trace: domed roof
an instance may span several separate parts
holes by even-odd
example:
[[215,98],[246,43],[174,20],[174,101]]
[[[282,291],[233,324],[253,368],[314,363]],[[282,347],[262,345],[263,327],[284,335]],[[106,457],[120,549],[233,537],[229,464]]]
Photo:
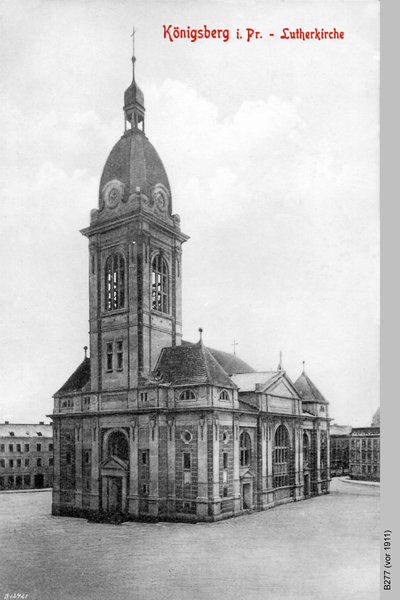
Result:
[[105,186],[111,181],[117,180],[122,183],[129,194],[136,192],[139,186],[142,193],[148,194],[150,188],[158,184],[161,184],[166,187],[170,197],[171,191],[167,175],[163,164],[157,152],[153,146],[142,131],[138,129],[130,129],[121,137],[112,150],[105,164],[100,182],[100,198]]

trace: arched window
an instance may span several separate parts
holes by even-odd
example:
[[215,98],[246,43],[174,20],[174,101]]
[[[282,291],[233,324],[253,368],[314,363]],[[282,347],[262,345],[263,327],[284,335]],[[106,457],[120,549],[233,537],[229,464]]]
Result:
[[276,488],[286,486],[289,484],[289,477],[288,473],[289,461],[289,437],[288,432],[285,426],[280,425],[276,431],[275,436],[274,461],[273,469],[274,477],[274,487]]
[[240,450],[240,467],[250,466],[251,450],[251,442],[249,434],[247,432],[243,432],[240,436],[239,442]]
[[107,258],[105,269],[105,309],[109,311],[125,307],[125,262],[123,257],[120,253],[115,253]]
[[180,400],[192,400],[196,398],[195,394],[194,393],[191,389],[186,389],[181,392],[180,397],[179,395]]
[[230,399],[229,396],[228,392],[225,390],[223,390],[220,394],[219,399],[222,400],[228,400]]
[[128,461],[129,457],[129,447],[127,439],[125,435],[120,431],[115,431],[110,434],[108,441],[108,456],[114,455],[123,460]]
[[305,432],[303,432],[303,464],[308,463],[310,459],[310,444],[308,434]]
[[167,263],[159,253],[152,261],[152,309],[165,313],[169,313],[168,292],[168,270]]

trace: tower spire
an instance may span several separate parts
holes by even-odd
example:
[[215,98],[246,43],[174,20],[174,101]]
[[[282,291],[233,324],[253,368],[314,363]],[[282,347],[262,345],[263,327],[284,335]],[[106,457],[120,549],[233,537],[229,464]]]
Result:
[[136,30],[134,26],[131,34],[132,40],[132,83],[126,91],[124,97],[125,130],[130,129],[138,129],[144,131],[144,114],[145,110],[144,103],[144,96],[138,85],[136,84],[135,77],[135,64],[136,60],[135,53],[135,36]]

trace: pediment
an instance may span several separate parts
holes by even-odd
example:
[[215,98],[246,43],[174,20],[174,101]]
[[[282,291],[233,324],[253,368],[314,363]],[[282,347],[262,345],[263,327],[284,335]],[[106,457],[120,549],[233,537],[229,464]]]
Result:
[[299,399],[299,395],[293,385],[284,373],[281,378],[276,381],[271,382],[265,386],[265,387],[262,391],[270,395],[287,398],[294,399]]
[[102,462],[101,467],[103,468],[115,470],[124,471],[128,470],[128,466],[127,462],[123,460],[116,456],[112,455],[106,459]]
[[243,472],[240,473],[240,480],[253,480],[255,476],[253,472],[250,468],[246,468]]

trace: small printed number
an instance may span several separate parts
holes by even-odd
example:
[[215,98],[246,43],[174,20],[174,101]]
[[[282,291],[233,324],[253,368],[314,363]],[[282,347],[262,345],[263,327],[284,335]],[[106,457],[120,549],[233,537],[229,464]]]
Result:
[[25,600],[28,598],[28,594],[18,593],[8,593],[4,595],[4,600],[13,600],[11,599]]

